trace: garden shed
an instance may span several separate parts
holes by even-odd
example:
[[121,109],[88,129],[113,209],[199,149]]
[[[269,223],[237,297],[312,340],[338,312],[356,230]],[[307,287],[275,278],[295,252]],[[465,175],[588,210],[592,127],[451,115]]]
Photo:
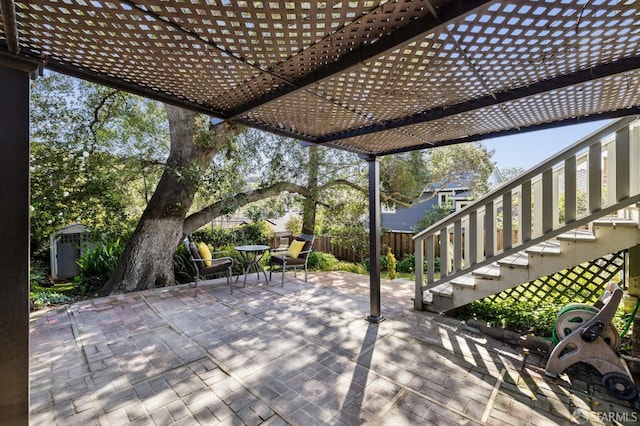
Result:
[[79,274],[78,260],[92,244],[90,240],[90,229],[79,223],[73,223],[57,230],[55,233],[50,236],[50,256],[51,278],[56,279],[60,279],[71,278]]

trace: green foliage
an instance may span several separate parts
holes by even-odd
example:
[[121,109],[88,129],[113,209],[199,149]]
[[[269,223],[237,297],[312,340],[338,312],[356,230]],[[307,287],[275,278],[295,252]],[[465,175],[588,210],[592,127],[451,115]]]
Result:
[[415,255],[412,253],[406,253],[398,263],[397,266],[397,270],[402,273],[413,273],[415,268]]
[[386,275],[387,279],[392,280],[398,278],[398,274],[396,270],[396,259],[394,255],[391,251],[389,248],[386,256],[388,260],[388,264],[386,269],[387,271]]
[[86,251],[84,255],[79,258],[77,262],[79,266],[80,272],[74,281],[82,294],[93,294],[99,291],[106,282],[111,276],[124,249],[125,245],[120,239],[114,241],[101,243]]
[[429,159],[427,169],[430,173],[429,180],[432,184],[441,185],[451,182],[455,182],[467,187],[476,195],[484,194],[487,190],[487,181],[496,166],[492,161],[493,152],[488,150],[485,146],[480,143],[465,143],[463,144],[451,145],[428,150]]
[[272,236],[272,232],[264,221],[259,221],[237,227],[233,229],[232,238],[232,243],[236,245],[257,244],[268,245]]
[[[537,300],[521,301],[514,301],[510,299],[499,299],[492,300],[488,298],[476,301],[456,309],[456,317],[460,319],[472,319],[486,321],[495,327],[501,327],[515,332],[531,334],[551,340],[556,323],[557,313],[571,301],[556,299],[550,302]],[[629,315],[624,313],[624,309],[620,305],[613,319],[614,327],[621,333],[629,319]]]
[[441,205],[439,204],[434,205],[429,209],[425,211],[425,216],[419,220],[413,228],[414,233],[418,233],[423,230],[428,228],[432,225],[438,222],[448,216],[453,212],[453,207],[451,203],[446,203]]
[[526,171],[523,167],[517,166],[514,166],[510,167],[501,168],[500,173],[505,183],[506,182],[511,181]]
[[299,216],[295,215],[291,215],[285,225],[286,230],[295,235],[301,233],[302,227],[302,220]]
[[[576,214],[578,218],[588,213],[588,207],[587,192],[583,189],[577,189],[576,196]],[[565,213],[566,195],[567,194],[563,193],[559,195],[558,203],[559,219],[559,223],[564,223],[565,219]]]
[[340,261],[334,269],[342,271],[355,273],[363,275],[368,275],[368,267],[363,263],[358,263],[344,262]]
[[30,288],[34,288],[34,287],[39,285],[44,282],[48,282],[48,278],[46,272],[46,268],[43,262],[35,260],[30,261],[30,276],[29,274],[30,282]]
[[367,204],[354,202],[350,204],[344,205],[342,210],[336,208],[330,218],[327,214],[327,233],[332,236],[332,244],[347,250],[354,254],[356,258],[362,259],[368,251],[369,239],[369,235],[363,219],[366,215],[367,211]]
[[407,200],[417,199],[422,194],[424,187],[429,183],[429,177],[427,161],[428,155],[423,151],[413,151],[411,152],[398,154],[383,157],[380,168],[380,180],[382,191],[388,194],[395,194],[396,197],[400,196]]
[[[405,273],[413,273],[415,268],[415,255],[412,253],[406,253],[397,265],[398,272]],[[434,272],[436,273],[440,272],[440,258],[435,256],[434,263]],[[425,258],[423,265],[423,271],[428,271],[428,264]]]
[[461,319],[473,319],[486,321],[497,327],[502,327],[514,331],[531,333],[543,337],[551,337],[557,313],[564,305],[564,303],[552,302],[536,302],[526,301],[516,302],[500,299],[495,300],[483,299],[456,309],[456,316]]
[[210,246],[214,251],[218,251],[222,248],[228,246],[234,246],[250,244],[258,244],[267,245],[271,242],[272,232],[264,221],[258,221],[249,224],[245,224],[234,228],[225,228],[217,226],[207,226],[191,233],[189,237],[190,241],[195,242],[204,242]]
[[184,283],[193,282],[195,276],[195,272],[193,269],[193,265],[190,259],[190,255],[184,244],[179,244],[174,254],[173,262],[174,270],[174,276],[177,283]]
[[204,242],[210,246],[214,251],[218,251],[220,247],[227,246],[234,240],[232,228],[225,228],[218,226],[206,226],[190,234],[189,239],[194,242]]
[[63,304],[69,303],[73,301],[73,298],[56,292],[30,292],[29,296],[33,309],[40,309],[46,306],[52,305]]
[[316,251],[312,251],[308,257],[308,265],[309,269],[319,270],[326,271],[330,271],[335,270],[339,262],[333,254]]
[[120,234],[123,228],[132,229],[162,171],[162,161],[168,151],[168,128],[162,105],[101,86],[53,73],[47,73],[33,84],[31,116],[32,129],[31,158],[31,252],[37,255],[48,249],[50,235],[62,226],[77,222],[82,223],[90,228],[98,235],[112,238]]

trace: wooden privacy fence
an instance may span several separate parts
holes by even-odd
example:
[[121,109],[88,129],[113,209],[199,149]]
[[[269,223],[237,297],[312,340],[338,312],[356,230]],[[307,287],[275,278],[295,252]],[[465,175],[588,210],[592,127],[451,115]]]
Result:
[[[385,232],[381,238],[382,250],[382,255],[386,254],[388,248],[390,248],[395,257],[399,260],[407,253],[413,254],[414,250],[413,241],[411,232]],[[361,253],[357,253],[351,248],[342,246],[335,243],[332,236],[322,235],[324,236],[317,236],[313,245],[313,250],[332,254],[337,258],[341,260],[355,262],[362,262],[362,258]],[[271,247],[276,247],[280,245],[280,236],[277,236],[272,239]],[[364,258],[368,256],[365,249]],[[293,236],[289,236],[289,241],[293,239]]]
[[[387,252],[388,247],[398,260],[402,259],[405,254],[414,254],[413,233],[409,232],[395,231],[387,231],[382,234],[381,242],[382,248],[381,252],[384,256]],[[332,254],[340,260],[355,262],[361,262],[363,259],[353,249],[336,244],[332,236],[317,236],[313,245],[313,250]],[[280,235],[273,237],[271,247],[277,247],[280,245]],[[501,245],[502,241],[502,230],[497,230],[498,239],[497,243],[498,249],[502,249]],[[512,230],[512,240],[518,241],[518,234],[517,230]],[[436,257],[439,257],[439,244],[436,244]],[[291,241],[294,237],[290,235],[286,237]],[[368,256],[365,249],[364,258]]]

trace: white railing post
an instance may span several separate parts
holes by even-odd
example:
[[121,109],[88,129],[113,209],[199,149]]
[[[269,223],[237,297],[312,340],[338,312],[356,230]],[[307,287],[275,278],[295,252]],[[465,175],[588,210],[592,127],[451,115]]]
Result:
[[554,215],[553,208],[554,204],[553,195],[553,172],[551,168],[549,168],[542,173],[542,227],[541,231],[543,234],[551,231],[554,227]]
[[493,201],[489,201],[485,207],[485,218],[484,223],[485,233],[484,258],[492,257],[495,252],[495,237],[496,233],[495,218],[495,210]]
[[560,224],[559,217],[559,194],[560,196],[559,178],[560,174],[564,172],[561,167],[552,171],[552,185],[551,189],[552,199],[552,229],[556,229]]
[[512,246],[513,223],[512,200],[512,193],[509,191],[504,194],[502,200],[503,222],[503,229],[502,250],[509,250]]
[[540,180],[536,182],[532,182],[533,196],[533,216],[532,237],[536,237],[540,236],[543,232],[543,206],[542,183]]
[[602,205],[602,164],[601,145],[599,142],[589,146],[588,171],[588,203],[589,213],[593,213],[601,209]]
[[454,224],[453,233],[454,233],[453,240],[453,272],[456,272],[462,269],[462,253],[463,249],[462,244],[462,225],[461,220],[457,220]]
[[565,205],[565,209],[564,213],[565,217],[564,223],[567,224],[573,222],[577,219],[577,170],[576,157],[572,156],[564,161],[564,185]]
[[468,264],[470,265],[474,264],[478,262],[478,242],[482,239],[479,237],[478,222],[478,218],[477,211],[473,210],[469,215],[469,232],[466,234],[469,238],[468,247],[469,245]]
[[450,275],[450,271],[449,264],[450,266],[449,257],[449,233],[447,227],[444,227],[440,230],[439,235],[440,239],[439,244],[440,271],[440,276],[443,277]]
[[434,264],[435,260],[435,236],[436,235],[432,234],[427,237],[426,241],[427,265],[427,282],[430,284],[435,281],[435,270],[434,272],[435,266]]
[[415,284],[414,309],[419,310],[423,310],[423,296],[424,274],[423,270],[424,258],[424,240],[416,240],[415,247]]
[[[610,199],[612,203],[614,199],[617,202],[624,200],[630,196],[630,136],[629,127],[626,127],[616,132],[615,147],[616,158],[615,177],[616,186],[615,199],[611,198]],[[609,175],[614,171],[610,166],[609,171]]]
[[640,193],[640,126],[633,126],[630,131],[630,145],[629,152],[630,164],[629,163],[630,194],[634,195]]
[[520,242],[521,244],[532,239],[532,193],[531,180],[528,180],[522,183],[521,187],[520,202],[520,212],[521,216],[520,221]]

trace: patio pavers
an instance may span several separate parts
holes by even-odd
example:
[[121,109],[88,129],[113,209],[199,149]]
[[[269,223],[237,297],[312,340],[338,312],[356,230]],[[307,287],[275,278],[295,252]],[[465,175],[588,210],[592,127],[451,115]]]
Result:
[[585,424],[602,424],[614,413],[621,424],[634,424],[638,417],[629,404],[606,395],[598,375],[584,366],[576,366],[555,381],[544,376],[544,357],[475,333],[460,321],[413,310],[413,285],[407,282],[382,280],[382,312],[386,320],[378,325],[364,321],[369,309],[368,277],[342,272],[311,272],[308,284],[289,275],[283,287],[249,278],[246,288],[237,287],[232,296],[221,280],[202,283],[195,298],[192,284],[84,301],[31,316],[31,425],[102,425],[293,424],[302,425],[325,424],[549,425],[576,424],[586,415]]

